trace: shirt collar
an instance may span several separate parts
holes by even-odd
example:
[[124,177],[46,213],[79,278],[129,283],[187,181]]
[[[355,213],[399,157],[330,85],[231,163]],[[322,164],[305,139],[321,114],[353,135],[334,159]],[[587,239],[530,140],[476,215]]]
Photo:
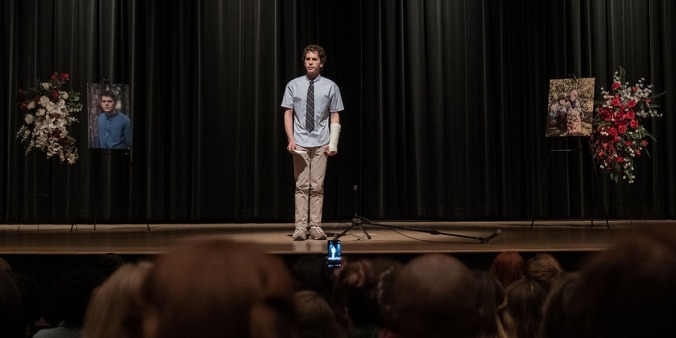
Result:
[[308,83],[311,81],[315,82],[314,83],[318,82],[321,78],[321,74],[318,75],[318,76],[313,79],[310,79],[306,74],[306,79]]
[[102,112],[105,114],[107,118],[111,118],[116,116],[118,113],[119,112],[115,109],[114,109],[110,112],[104,112],[106,111]]

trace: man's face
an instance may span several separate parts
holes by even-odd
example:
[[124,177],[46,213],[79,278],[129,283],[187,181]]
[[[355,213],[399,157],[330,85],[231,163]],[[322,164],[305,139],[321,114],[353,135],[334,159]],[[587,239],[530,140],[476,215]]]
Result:
[[104,112],[110,112],[114,109],[115,105],[115,102],[111,97],[107,96],[102,96],[101,99],[101,107]]
[[320,60],[318,53],[314,52],[307,52],[305,57],[304,64],[306,71],[306,75],[311,78],[314,78],[319,75],[321,69],[323,65]]

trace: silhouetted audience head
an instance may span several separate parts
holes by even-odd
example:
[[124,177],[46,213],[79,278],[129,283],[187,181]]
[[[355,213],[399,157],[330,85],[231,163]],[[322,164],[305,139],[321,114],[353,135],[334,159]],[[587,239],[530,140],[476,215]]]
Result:
[[118,268],[125,264],[125,259],[121,255],[114,253],[106,253],[98,258],[95,263],[94,267],[100,270],[104,276],[106,278],[113,274]]
[[61,319],[66,327],[74,328],[82,326],[86,309],[93,290],[100,285],[103,280],[102,274],[97,270],[89,268],[76,268],[60,275],[55,282],[52,303],[57,312],[57,317]]
[[[505,328],[504,318],[506,314],[506,299],[505,290],[497,279],[487,271],[473,271],[475,285],[477,289],[477,306],[479,313],[480,330],[476,338],[512,337],[509,335],[511,328]],[[513,323],[509,320],[508,323]]]
[[291,273],[294,280],[295,288],[296,291],[311,290],[317,292],[318,294],[326,299],[330,294],[332,282],[331,277],[331,272],[327,265],[325,258],[317,255],[304,255],[295,261],[291,267]]
[[473,337],[479,332],[479,327],[476,290],[472,274],[466,266],[454,257],[441,254],[426,254],[413,259],[403,267],[398,276],[394,286],[394,301],[392,330],[395,336],[404,338],[411,337]]
[[145,278],[152,269],[152,262],[141,262],[136,264],[125,264],[120,267],[98,288],[94,292],[88,306],[82,331],[82,338],[138,338],[142,337],[140,309],[134,299],[139,296],[141,287]]
[[298,318],[297,338],[341,338],[347,336],[344,328],[340,326],[333,310],[326,300],[320,295],[314,291],[307,290],[296,292],[294,297]]
[[57,327],[42,329],[35,334],[34,338],[59,337],[80,337],[81,326],[82,326],[86,309],[93,290],[103,282],[103,276],[98,269],[90,268],[77,268],[61,274],[54,283],[52,295],[49,303],[50,309],[48,317],[51,325]]
[[28,333],[29,338],[37,331],[36,324],[41,318],[43,309],[42,298],[43,293],[41,287],[36,279],[30,275],[23,273],[13,273],[12,275],[20,292],[23,306],[23,321],[25,329]]
[[516,332],[516,337],[523,338],[536,338],[540,337],[540,329],[542,321],[543,305],[547,296],[546,292],[538,282],[530,279],[522,279],[514,282],[505,290],[507,299],[506,309],[513,321]]
[[[562,331],[560,336],[585,338],[590,337],[600,338],[649,337],[676,337],[676,326],[673,321],[676,316],[676,294],[674,290],[676,283],[676,230],[672,226],[656,228],[645,227],[632,232],[622,237],[608,249],[596,255],[580,270],[579,280],[565,288],[566,296],[562,300],[575,299],[564,303],[564,317],[557,323],[545,322],[545,332],[551,332],[552,325],[557,325]],[[548,311],[558,311],[557,307],[549,305]],[[548,312],[547,319],[552,316]]]
[[0,258],[0,271],[3,271],[11,274],[12,270],[11,266],[9,262],[3,258]]
[[142,287],[141,303],[144,307],[143,328],[145,338],[197,337],[290,337],[295,327],[295,310],[293,298],[293,285],[290,275],[279,258],[265,254],[253,244],[217,239],[201,239],[185,240],[169,253],[160,257]]
[[572,273],[568,273],[562,278],[553,284],[551,290],[546,299],[543,311],[543,315],[542,336],[550,338],[569,338],[568,333],[570,329],[566,321],[567,313],[571,310],[571,306],[579,301],[576,297],[576,288],[579,281],[579,273],[576,272]]
[[393,320],[393,307],[395,296],[394,284],[403,266],[400,262],[389,261],[391,265],[388,265],[381,271],[377,288],[377,296],[380,309],[381,320],[382,320],[381,326],[387,327]]
[[527,260],[526,267],[527,276],[532,279],[540,283],[547,292],[551,289],[551,285],[556,281],[563,277],[565,273],[563,269],[555,257],[547,253],[539,253]]
[[494,275],[505,289],[512,283],[523,278],[525,271],[525,262],[522,256],[518,252],[510,251],[506,251],[497,255],[491,264],[490,273]]
[[20,290],[19,289],[10,273],[4,271],[0,271],[0,337],[17,338],[25,337],[26,333],[26,326],[24,325],[23,314],[23,308]]
[[377,332],[378,328],[385,326],[388,307],[391,300],[386,298],[392,295],[392,286],[391,277],[388,284],[388,277],[394,275],[401,269],[401,263],[385,258],[368,259],[364,258],[346,262],[337,272],[335,284],[335,292],[334,299],[337,305],[346,309],[351,331],[372,331]]

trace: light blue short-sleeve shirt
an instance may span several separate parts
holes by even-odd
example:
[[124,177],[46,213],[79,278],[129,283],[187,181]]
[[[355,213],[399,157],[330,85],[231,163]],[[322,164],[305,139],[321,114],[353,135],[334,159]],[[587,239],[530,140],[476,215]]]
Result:
[[293,126],[295,143],[304,147],[314,147],[324,145],[329,143],[330,135],[330,113],[341,112],[344,108],[342,100],[338,86],[332,81],[320,75],[314,79],[315,107],[315,127],[312,132],[308,132],[305,127],[305,120],[307,100],[307,91],[311,80],[306,76],[302,76],[292,80],[287,84],[284,95],[282,100],[281,107],[289,109],[293,109]]

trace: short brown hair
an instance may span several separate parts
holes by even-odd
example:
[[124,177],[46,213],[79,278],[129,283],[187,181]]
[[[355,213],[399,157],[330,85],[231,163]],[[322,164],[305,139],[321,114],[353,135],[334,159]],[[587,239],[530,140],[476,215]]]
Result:
[[216,336],[282,338],[291,337],[296,320],[291,277],[280,258],[263,253],[256,244],[204,237],[184,241],[170,252],[159,257],[154,268],[147,277],[142,288],[140,303],[145,314],[144,321],[150,322],[157,321],[157,336],[166,338],[191,336],[198,337]]
[[111,91],[104,91],[100,93],[99,96],[101,98],[105,96],[107,96],[111,98],[114,102],[117,102],[117,99],[115,94]]
[[319,57],[322,64],[326,63],[326,54],[324,50],[320,45],[312,44],[304,48],[302,56],[303,61],[304,60],[308,52],[312,52],[317,53]]

